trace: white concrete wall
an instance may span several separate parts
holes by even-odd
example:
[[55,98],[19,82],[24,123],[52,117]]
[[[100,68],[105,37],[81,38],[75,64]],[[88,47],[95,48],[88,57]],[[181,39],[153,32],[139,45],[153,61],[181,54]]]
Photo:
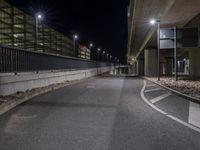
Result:
[[97,68],[84,70],[68,71],[57,71],[53,72],[47,71],[43,71],[38,73],[34,72],[25,72],[19,73],[16,75],[10,73],[6,73],[0,74],[0,95],[4,95],[2,96],[13,94],[20,91],[21,92],[22,92],[36,88],[48,86],[48,85],[60,83],[68,81],[78,80],[87,78],[101,74],[108,72],[114,69],[114,67],[105,67],[101,68]]

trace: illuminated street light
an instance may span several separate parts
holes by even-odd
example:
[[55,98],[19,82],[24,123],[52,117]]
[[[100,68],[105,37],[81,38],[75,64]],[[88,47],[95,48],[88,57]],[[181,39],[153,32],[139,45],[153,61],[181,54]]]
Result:
[[117,57],[115,57],[114,61],[116,64],[117,61]]
[[153,25],[157,22],[155,21],[157,20],[153,19],[151,21],[150,19],[150,24]]
[[75,41],[76,40],[78,39],[78,35],[76,33],[74,36]]
[[104,56],[106,52],[104,51],[102,51],[102,61],[104,61]]
[[40,19],[42,19],[42,14],[38,13],[40,14],[37,14],[37,18]]
[[97,61],[101,60],[100,59],[100,55],[99,57],[101,49],[99,47],[97,50]]
[[93,47],[93,43],[90,43],[89,46],[91,49]]
[[107,61],[109,61],[109,54],[107,52],[106,57],[107,55]]
[[78,38],[79,38],[77,34],[74,34],[73,38],[74,42],[74,49],[75,57],[77,57],[78,53],[77,55],[76,48],[76,40],[78,40]]
[[93,60],[93,56],[94,54],[92,50],[93,45],[94,47],[93,43],[90,43],[89,46],[90,51],[91,55],[90,54],[91,60]]
[[158,20],[152,19],[151,21],[150,19],[150,24],[153,25],[157,23],[157,41],[158,55],[157,65],[158,71],[158,81],[160,81],[160,20]]
[[110,62],[112,62],[112,55],[110,55]]
[[38,50],[38,26],[39,20],[42,20],[43,19],[43,15],[41,13],[37,13],[35,16],[35,50]]

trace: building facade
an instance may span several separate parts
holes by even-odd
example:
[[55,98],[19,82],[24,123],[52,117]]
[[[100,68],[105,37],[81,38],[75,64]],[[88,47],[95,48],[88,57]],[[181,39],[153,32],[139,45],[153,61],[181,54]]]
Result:
[[89,49],[85,46],[79,46],[79,52],[78,57],[81,58],[89,60],[91,59],[91,53]]
[[74,48],[73,44],[73,40],[69,39],[68,37],[44,24],[41,22],[38,26],[38,35],[37,46],[36,43],[36,31],[36,27],[35,18],[25,13],[19,9],[10,4],[3,0],[0,0],[0,44],[3,45],[7,46],[12,47],[29,50],[42,52],[46,53],[50,53],[58,55],[73,56],[75,56]]

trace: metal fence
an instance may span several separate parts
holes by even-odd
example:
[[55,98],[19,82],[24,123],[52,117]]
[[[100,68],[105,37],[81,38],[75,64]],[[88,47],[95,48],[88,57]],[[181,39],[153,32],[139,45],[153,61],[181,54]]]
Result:
[[89,68],[102,67],[114,65],[113,63],[92,61],[76,58],[67,57],[63,56],[59,56],[55,55],[42,53],[25,50],[18,49],[6,47],[4,46],[0,46],[0,73],[13,72],[35,71],[55,70],[66,69],[84,69]]

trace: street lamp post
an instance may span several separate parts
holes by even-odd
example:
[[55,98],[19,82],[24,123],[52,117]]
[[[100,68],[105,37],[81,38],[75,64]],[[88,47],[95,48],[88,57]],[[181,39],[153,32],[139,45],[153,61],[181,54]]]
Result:
[[78,35],[76,33],[73,37],[74,43],[74,49],[75,57],[77,57],[76,46],[76,40],[78,39]]
[[39,19],[40,21],[43,17],[41,13],[37,13],[35,17],[35,49],[37,52],[38,48],[38,27]]
[[99,57],[101,49],[99,47],[97,50],[97,61],[100,61],[100,55]]
[[154,20],[154,19],[150,21],[150,24],[155,25],[153,24],[157,23],[157,43],[158,57],[157,63],[158,71],[158,81],[160,81],[160,20]]
[[114,63],[116,63],[117,59],[117,57],[115,57]]
[[102,61],[104,61],[105,50],[104,52],[103,50],[102,55]]
[[89,45],[90,53],[90,57],[92,61],[92,53],[93,55],[92,51],[93,43],[90,43]]
[[158,63],[157,61],[158,65],[158,81],[160,81],[160,22],[158,19],[157,24],[157,41],[158,55]]
[[177,28],[175,25],[174,30],[174,66],[175,70],[174,68],[175,74],[175,81],[178,81],[178,75],[177,70],[178,72],[177,65]]
[[112,62],[112,55],[110,55],[110,62]]
[[109,54],[107,53],[106,57],[107,55],[107,59],[106,59],[108,63],[109,59]]
[[119,67],[120,65],[120,60],[119,59],[117,60]]

